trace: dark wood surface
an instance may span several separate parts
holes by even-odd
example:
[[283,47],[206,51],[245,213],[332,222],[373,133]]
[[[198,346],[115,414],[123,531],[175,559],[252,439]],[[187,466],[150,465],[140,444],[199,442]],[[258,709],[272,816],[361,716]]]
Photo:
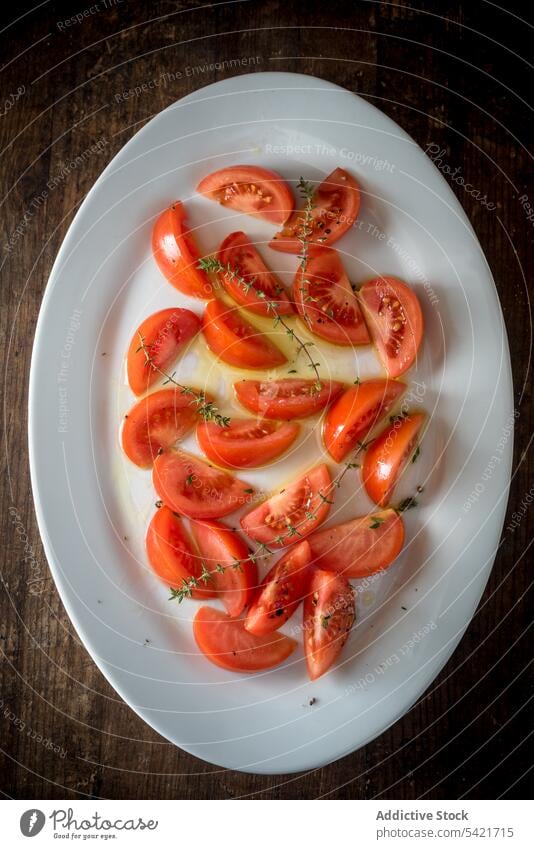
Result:
[[[1,693],[0,697],[1,789],[6,796],[21,798],[236,798],[244,795],[265,798],[398,798],[519,797],[525,794],[532,760],[527,735],[532,726],[528,604],[530,519],[526,497],[532,485],[529,448],[533,428],[529,363],[532,339],[527,248],[533,232],[522,195],[534,196],[528,151],[529,97],[533,87],[525,59],[531,58],[532,28],[519,18],[529,4],[507,3],[508,12],[489,2],[296,2],[277,0],[206,4],[199,2],[99,2],[2,5],[2,101],[0,128],[2,158],[1,281],[4,388],[2,463],[2,585],[0,600]],[[33,511],[26,438],[28,376],[34,327],[51,265],[75,211],[103,167],[142,124],[178,97],[226,76],[251,70],[246,66],[185,73],[185,69],[248,56],[260,57],[254,69],[299,71],[326,78],[355,91],[386,112],[425,148],[431,143],[445,149],[444,160],[489,201],[492,209],[451,180],[452,186],[474,226],[496,280],[510,340],[518,416],[512,489],[507,523],[514,512],[526,513],[516,529],[505,531],[488,587],[465,637],[438,679],[408,714],[368,746],[330,766],[305,775],[264,777],[216,771],[162,740],[122,702],[95,667],[67,617],[48,572]],[[58,188],[44,193],[48,179],[102,138],[105,147],[71,170]],[[118,103],[114,94],[146,83],[166,72],[168,83]],[[89,9],[81,23],[65,26],[65,19]],[[9,241],[19,223],[23,231],[9,250]]]

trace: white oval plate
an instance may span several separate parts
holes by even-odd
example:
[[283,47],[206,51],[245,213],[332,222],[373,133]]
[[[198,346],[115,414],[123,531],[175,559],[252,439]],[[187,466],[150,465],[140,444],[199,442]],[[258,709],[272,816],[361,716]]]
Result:
[[[30,460],[37,515],[50,568],[68,613],[91,656],[121,697],[157,731],[184,749],[213,764],[258,773],[283,773],[321,766],[365,744],[402,716],[433,680],[454,649],[474,613],[491,569],[504,518],[512,452],[512,384],[507,340],[494,284],[476,236],[451,190],[421,149],[392,121],[362,99],[325,81],[294,74],[268,73],[236,77],[199,90],[160,113],[125,146],[99,178],[73,221],[53,268],[40,313],[33,354],[30,387]],[[360,179],[363,193],[360,223],[338,243],[354,282],[380,272],[400,275],[416,287],[428,327],[418,365],[407,377],[431,417],[420,458],[402,481],[399,498],[424,484],[420,507],[405,514],[408,534],[405,550],[386,575],[359,587],[358,623],[335,669],[314,684],[307,681],[301,649],[281,668],[252,676],[238,676],[214,667],[197,653],[190,624],[197,603],[173,604],[147,567],[142,541],[155,498],[148,473],[137,471],[120,455],[117,426],[133,399],[124,381],[124,355],[132,332],[145,315],[164,306],[187,305],[200,313],[203,304],[183,298],[161,276],[149,253],[151,227],[156,213],[178,197],[187,202],[202,251],[210,253],[229,230],[243,229],[265,242],[274,230],[194,195],[198,179],[213,169],[242,161],[277,169],[289,180],[320,179],[340,164]],[[267,490],[316,462],[320,451],[318,436],[307,424],[305,444],[269,469],[242,476]],[[180,365],[180,377],[216,389],[220,403],[231,406],[228,375],[196,347]],[[372,350],[356,355],[319,345],[324,367],[339,376],[349,367],[364,377],[381,372]],[[351,472],[339,494],[330,523],[373,509]],[[280,271],[295,268],[295,258],[267,251],[269,261]],[[298,613],[287,628],[298,628]]]

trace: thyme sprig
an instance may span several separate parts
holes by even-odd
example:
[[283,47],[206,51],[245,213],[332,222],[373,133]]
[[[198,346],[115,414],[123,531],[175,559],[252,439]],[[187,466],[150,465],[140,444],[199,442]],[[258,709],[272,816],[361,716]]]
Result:
[[194,590],[199,588],[202,584],[206,585],[211,581],[214,573],[223,573],[229,568],[242,571],[243,567],[241,561],[237,560],[227,566],[217,563],[214,569],[210,571],[203,562],[201,572],[198,578],[192,575],[188,578],[183,578],[179,587],[169,587],[170,594],[169,600],[176,600],[180,604],[187,598],[191,598]]

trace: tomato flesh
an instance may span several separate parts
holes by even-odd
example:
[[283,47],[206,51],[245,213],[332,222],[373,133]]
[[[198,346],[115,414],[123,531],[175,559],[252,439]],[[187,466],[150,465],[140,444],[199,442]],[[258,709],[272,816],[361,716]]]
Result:
[[205,271],[198,268],[200,254],[192,234],[187,226],[185,209],[181,201],[177,201],[159,215],[155,223],[152,234],[152,250],[154,258],[161,272],[171,284],[185,295],[205,299],[213,298],[213,287]]
[[379,277],[364,284],[359,291],[359,297],[364,309],[371,335],[389,376],[394,379],[404,373],[415,361],[423,336],[424,322],[421,307],[416,295],[404,282],[392,277]]
[[261,466],[279,457],[287,450],[297,437],[300,429],[297,423],[287,423],[280,425],[268,420],[241,419],[232,417],[229,426],[222,428],[212,422],[198,422],[196,433],[199,446],[209,459],[220,465],[232,468],[252,468]]
[[[143,394],[155,383],[162,379],[161,371],[165,372],[171,367],[190,341],[195,337],[200,328],[200,319],[188,309],[172,308],[156,312],[143,321],[132,337],[127,356],[127,370],[128,382],[133,392],[137,395]],[[140,347],[142,341],[145,349]],[[146,361],[149,356],[150,362]]]
[[307,222],[302,210],[295,211],[269,244],[273,249],[284,252],[298,253],[302,251],[304,240],[313,249],[315,245],[326,246],[333,244],[353,225],[357,218],[360,206],[360,191],[357,181],[344,169],[336,168],[318,187],[314,192],[311,203],[311,219]]
[[250,502],[253,489],[245,482],[190,455],[180,451],[165,452],[156,458],[153,467],[153,483],[158,494],[165,504],[178,513],[193,519],[208,519],[219,518],[231,513]]
[[337,252],[331,249],[325,248],[317,250],[299,270],[296,275],[293,287],[293,296],[299,314],[311,332],[332,343],[347,346],[368,344],[370,340],[366,325],[358,302]]
[[138,401],[129,411],[125,418],[121,436],[123,450],[130,460],[141,468],[147,468],[151,466],[154,458],[164,449],[170,448],[191,431],[198,418],[196,403],[178,388],[159,390]]
[[252,604],[245,621],[245,628],[252,633],[259,635],[271,633],[281,627],[293,614],[303,599],[306,593],[310,576],[309,564],[311,557],[310,545],[304,540],[293,547],[273,566],[266,576],[255,599]]
[[148,528],[146,538],[146,548],[150,564],[158,577],[170,587],[179,588],[190,581],[192,577],[196,579],[200,585],[197,589],[191,588],[191,597],[197,599],[203,599],[211,597],[215,594],[207,582],[200,580],[201,568],[200,558],[194,552],[180,518],[167,507],[163,506],[154,514]]
[[344,577],[322,570],[315,570],[312,575],[308,592],[304,602],[304,649],[308,673],[311,680],[315,680],[324,674],[336,660],[346,642],[355,619],[355,598],[353,589]]
[[425,420],[425,415],[421,413],[415,413],[403,417],[399,417],[374,440],[366,452],[362,466],[362,476],[366,491],[371,499],[380,506],[385,506],[389,503],[399,478],[413,454],[419,439],[419,434]]
[[243,620],[232,619],[226,613],[203,605],[198,611],[193,622],[193,633],[198,646],[205,656],[216,665],[229,670],[241,672],[253,672],[274,667],[280,664],[289,657],[297,645],[296,641],[281,634],[272,634],[261,636],[254,635],[245,629]]
[[341,462],[359,443],[363,443],[370,432],[389,411],[407,388],[403,383],[378,379],[362,382],[348,389],[328,411],[323,428],[323,436],[325,447],[334,460]]
[[213,299],[207,305],[202,318],[202,330],[206,341],[212,352],[220,359],[231,365],[243,368],[270,368],[279,366],[287,362],[286,357],[274,343],[239,314],[236,308],[227,306],[217,299]]
[[293,197],[287,184],[280,175],[273,171],[255,166],[237,165],[214,172],[203,179],[197,187],[197,192],[231,209],[248,214],[255,215],[276,224],[282,224],[292,212],[294,205]]
[[347,578],[362,578],[384,570],[393,562],[402,549],[405,534],[403,520],[395,510],[389,509],[377,513],[359,517],[335,526],[317,531],[308,538],[314,567],[338,573]]
[[288,546],[309,534],[319,526],[327,517],[332,499],[332,487],[330,473],[327,466],[323,464],[317,466],[248,513],[241,520],[241,526],[248,536],[260,543],[275,546]]
[[304,418],[321,412],[342,393],[344,386],[341,382],[321,380],[321,389],[317,392],[314,380],[309,380],[286,378],[286,379],[267,381],[243,380],[234,384],[234,388],[238,401],[249,411],[270,419],[289,420]]
[[[219,249],[217,257],[225,269],[230,269],[234,274],[219,272],[218,277],[221,284],[232,298],[240,305],[259,315],[273,317],[280,315],[292,315],[294,311],[290,298],[282,283],[276,275],[269,270],[255,247],[243,232],[235,232],[226,237]],[[241,279],[236,279],[235,274]]]

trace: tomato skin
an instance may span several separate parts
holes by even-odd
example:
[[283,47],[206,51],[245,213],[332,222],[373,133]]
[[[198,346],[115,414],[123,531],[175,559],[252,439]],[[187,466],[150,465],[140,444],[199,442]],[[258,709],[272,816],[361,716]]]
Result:
[[258,636],[252,634],[245,629],[243,621],[230,618],[227,614],[203,605],[198,611],[193,622],[193,634],[198,646],[205,656],[214,664],[228,670],[240,672],[254,672],[278,666],[289,657],[297,645],[296,641],[281,634]]
[[179,200],[158,215],[152,233],[152,250],[154,258],[161,272],[174,287],[186,295],[203,299],[213,298],[213,287],[205,271],[198,268],[198,263],[200,255],[192,234],[187,228],[185,208]]
[[234,391],[239,402],[249,411],[267,418],[279,420],[290,420],[304,418],[321,412],[342,393],[344,386],[341,382],[321,380],[322,388],[317,392],[313,392],[315,381],[289,378],[273,381],[242,380],[234,384]]
[[209,519],[220,518],[231,513],[250,502],[253,489],[246,483],[219,469],[214,468],[198,458],[181,451],[168,451],[156,457],[153,466],[153,484],[159,496],[167,506],[176,512],[193,519]]
[[[179,588],[192,577],[199,578],[201,570],[201,563],[200,559],[193,550],[180,518],[167,507],[163,506],[156,511],[148,527],[146,537],[146,548],[150,564],[158,577],[170,587]],[[209,587],[200,582],[200,588],[191,590],[191,597],[197,599],[204,599],[216,595]]]
[[159,390],[138,401],[129,411],[125,418],[121,436],[122,449],[131,461],[141,468],[149,468],[160,451],[171,447],[191,431],[198,419],[197,406],[190,396],[186,395],[178,388]]
[[285,356],[271,341],[267,336],[257,329],[238,313],[236,308],[228,307],[217,299],[213,299],[207,305],[202,318],[202,331],[209,348],[218,358],[231,365],[243,368],[257,368],[262,369],[276,367],[288,362]]
[[225,467],[241,469],[261,466],[281,456],[295,440],[301,428],[295,423],[288,423],[277,426],[273,421],[232,418],[228,427],[222,428],[212,422],[198,421],[196,433],[198,444],[205,455],[214,462]]
[[[142,395],[156,382],[163,378],[158,369],[165,371],[170,368],[187,345],[200,330],[200,319],[190,310],[179,308],[172,308],[156,312],[143,321],[132,337],[127,356],[127,370],[128,382],[135,395]],[[154,365],[147,365],[146,353],[140,347],[141,337]]]
[[[218,274],[219,281],[230,296],[240,305],[256,314],[273,318],[276,314],[284,316],[294,314],[294,310],[289,296],[282,283],[276,275],[268,269],[258,251],[243,232],[239,231],[228,235],[219,248],[217,259],[226,268],[230,267],[243,280],[251,287],[248,292],[241,282],[224,272]],[[260,297],[259,292],[264,293],[265,297]],[[276,305],[269,307],[267,302]]]
[[276,224],[283,224],[291,213],[294,207],[293,196],[286,182],[276,172],[256,166],[237,165],[213,172],[202,180],[197,187],[197,192],[223,205],[241,212],[257,216]]
[[315,570],[312,575],[307,595],[304,602],[303,620],[304,632],[304,649],[309,678],[315,680],[324,674],[336,660],[346,642],[355,619],[355,595],[353,589],[344,577],[322,570]]
[[[333,244],[353,225],[358,216],[360,205],[360,192],[358,182],[344,169],[336,168],[316,189],[312,198],[312,222],[313,232],[308,236],[307,240],[312,252],[315,245],[326,246]],[[292,253],[300,253],[302,249],[302,241],[305,236],[303,225],[305,223],[302,209],[293,213],[280,232],[276,234],[269,246],[278,251]]]
[[[236,617],[241,614],[253,596],[258,584],[257,565],[250,559],[247,545],[231,528],[218,521],[202,522],[191,520],[191,530],[201,558],[211,575],[208,586],[221,598],[229,616]],[[224,571],[218,571],[217,566],[223,567]],[[240,568],[236,567],[239,562]]]
[[391,497],[399,478],[415,449],[420,431],[425,421],[425,415],[421,413],[413,413],[395,421],[382,432],[372,443],[366,452],[362,466],[362,477],[367,494],[377,504],[383,507],[390,503]]
[[324,421],[323,436],[325,447],[334,460],[341,462],[356,446],[358,442],[363,443],[372,429],[389,411],[407,388],[404,383],[377,379],[362,382],[348,389],[329,410]]
[[310,578],[310,572],[309,565],[311,557],[311,552],[309,544],[305,540],[288,550],[270,570],[264,579],[245,620],[245,627],[249,632],[259,635],[268,634],[279,629],[293,614],[305,596]]
[[[250,538],[259,543],[278,547],[291,545],[314,531],[326,518],[329,512],[332,498],[332,486],[330,473],[327,466],[323,464],[313,468],[295,481],[289,484],[279,493],[272,496],[241,518],[241,526]],[[297,530],[292,534],[290,525]]]
[[360,306],[337,252],[329,248],[317,248],[307,260],[305,267],[301,266],[297,272],[293,286],[293,296],[299,314],[308,329],[316,335],[334,344],[348,346],[369,344],[370,339]]
[[320,569],[341,574],[347,578],[362,578],[384,570],[390,566],[402,549],[405,533],[403,520],[395,510],[389,509],[384,511],[356,518],[333,527],[322,529],[309,536],[308,540],[314,566]]
[[364,284],[359,291],[359,298],[364,310],[370,332],[389,377],[396,378],[403,374],[415,361],[423,337],[424,321],[420,303],[415,293],[401,280],[391,277],[379,277]]

